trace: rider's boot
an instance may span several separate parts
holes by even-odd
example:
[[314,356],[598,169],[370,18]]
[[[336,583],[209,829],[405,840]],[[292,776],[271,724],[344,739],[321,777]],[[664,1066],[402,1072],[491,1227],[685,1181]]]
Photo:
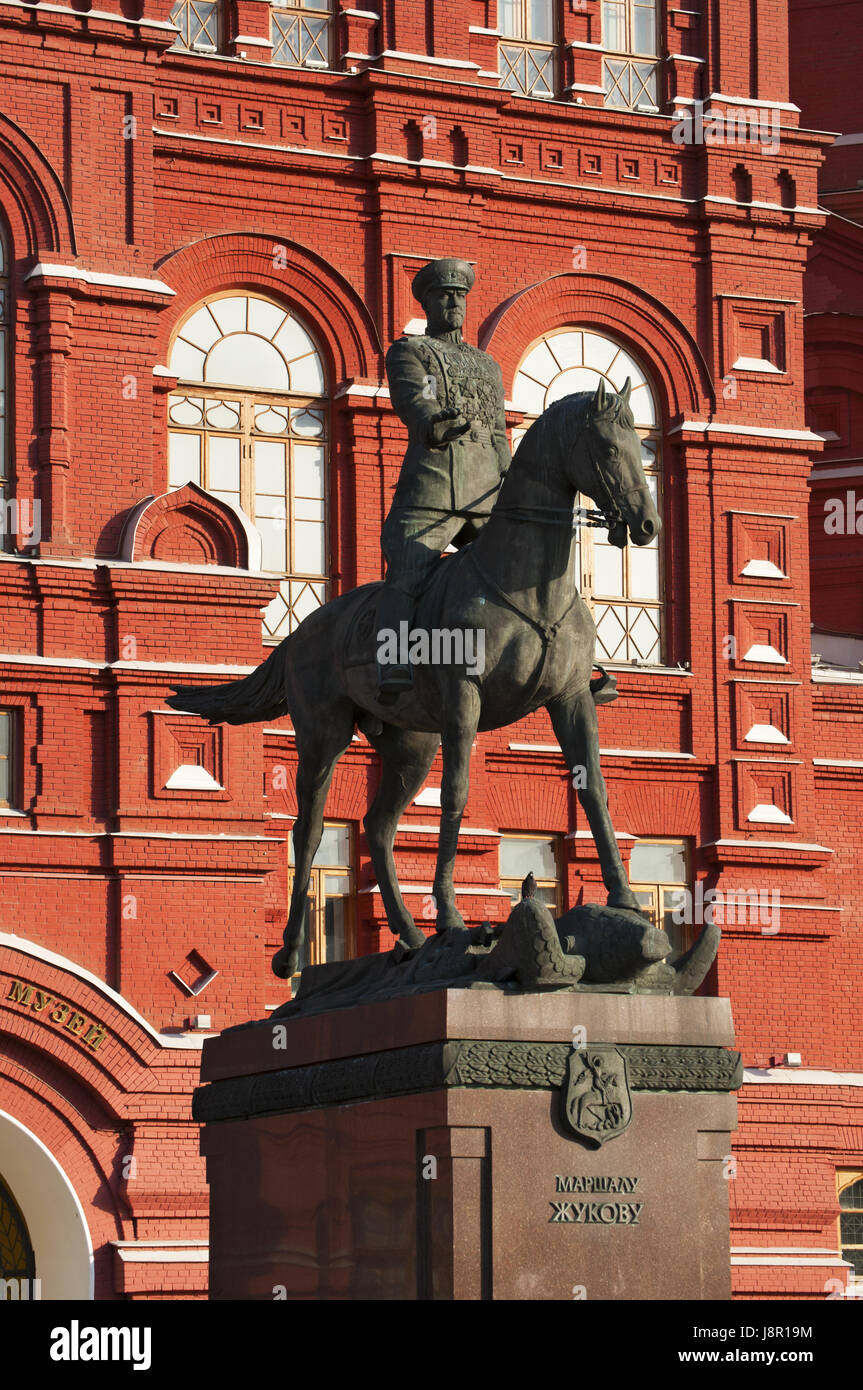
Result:
[[[377,617],[378,643],[382,640],[381,633],[390,629],[400,638],[402,623],[406,623],[409,630],[414,605],[411,595],[393,585],[385,584],[382,590],[378,605]],[[413,682],[410,664],[391,663],[378,665],[379,684],[378,701],[385,706],[394,704],[402,694],[411,689]]]

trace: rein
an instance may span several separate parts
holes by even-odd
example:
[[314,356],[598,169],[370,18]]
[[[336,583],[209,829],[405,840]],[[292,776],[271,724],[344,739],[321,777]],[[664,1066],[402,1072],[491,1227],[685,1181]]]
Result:
[[532,507],[498,506],[495,510],[497,514],[510,516],[514,521],[535,522],[546,524],[559,524],[564,522],[572,526],[576,516],[582,525],[592,527],[606,527],[609,523],[613,524],[615,517],[598,509],[588,508],[545,507],[541,506]]

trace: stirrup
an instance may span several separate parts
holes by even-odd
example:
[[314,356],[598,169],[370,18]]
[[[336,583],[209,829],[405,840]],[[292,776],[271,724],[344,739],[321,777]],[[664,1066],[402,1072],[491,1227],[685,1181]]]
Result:
[[616,699],[620,693],[617,689],[616,677],[614,673],[610,673],[597,664],[597,669],[601,671],[601,676],[590,681],[590,690],[596,705],[610,702]]
[[379,668],[379,678],[378,699],[381,704],[387,706],[395,703],[401,695],[412,688],[413,684],[412,674],[410,666],[400,665],[393,665],[385,668]]

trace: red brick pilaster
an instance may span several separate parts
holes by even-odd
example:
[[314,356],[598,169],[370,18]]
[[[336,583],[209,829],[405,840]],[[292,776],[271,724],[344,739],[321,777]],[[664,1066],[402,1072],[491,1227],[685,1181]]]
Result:
[[70,295],[42,290],[37,292],[34,306],[36,370],[38,397],[37,451],[41,533],[40,550],[41,555],[68,555],[73,553],[74,547],[67,520],[67,493],[71,460],[69,434],[67,365],[72,339],[73,304]]

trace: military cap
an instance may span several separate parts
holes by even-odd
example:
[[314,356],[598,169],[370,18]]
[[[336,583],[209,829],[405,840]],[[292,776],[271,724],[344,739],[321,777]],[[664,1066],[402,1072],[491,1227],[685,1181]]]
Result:
[[412,283],[412,293],[421,304],[427,291],[433,288],[457,288],[469,292],[476,278],[472,267],[464,261],[456,258],[443,258],[428,263],[417,272]]

